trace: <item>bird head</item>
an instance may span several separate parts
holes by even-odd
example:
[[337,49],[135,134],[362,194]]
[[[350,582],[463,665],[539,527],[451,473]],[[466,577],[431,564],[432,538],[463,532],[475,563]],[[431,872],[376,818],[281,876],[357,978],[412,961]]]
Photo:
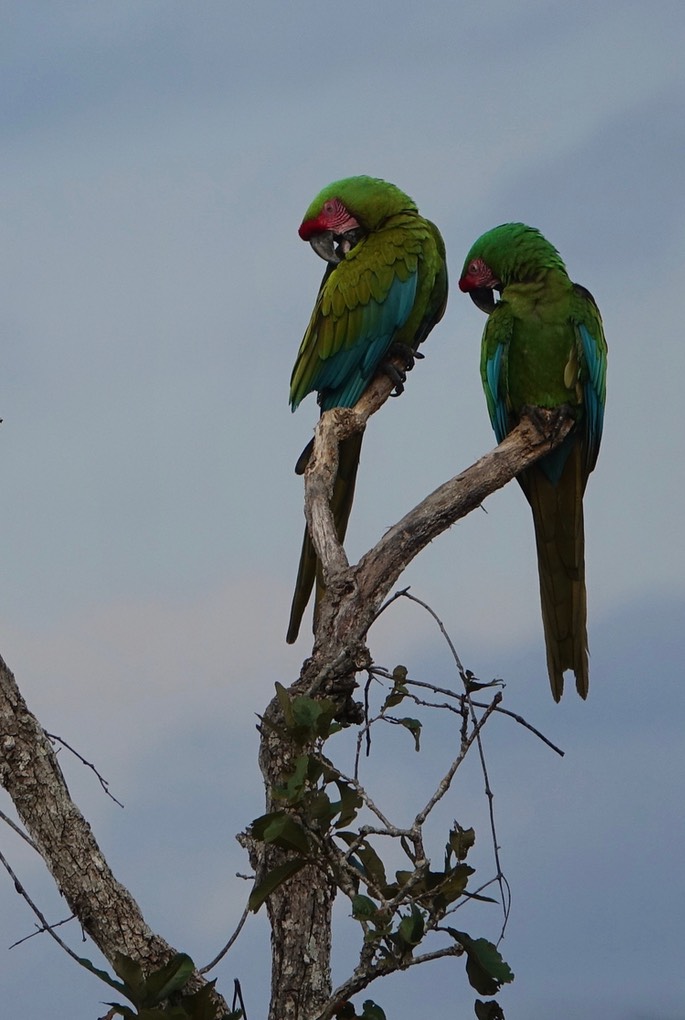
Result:
[[364,232],[358,221],[340,198],[334,196],[323,201],[317,214],[310,218],[305,218],[298,231],[300,237],[309,242],[316,254],[326,261],[335,264],[341,261],[344,256],[361,238]]
[[537,229],[521,223],[506,223],[483,234],[473,245],[466,258],[459,283],[460,290],[469,294],[476,305],[488,315],[496,305],[494,291],[502,292],[509,284],[537,280],[551,268],[566,273],[565,266],[558,252]]
[[496,303],[493,291],[500,286],[500,281],[491,268],[482,257],[477,256],[467,261],[459,281],[459,287],[462,292],[468,293],[476,306],[488,315],[493,311]]
[[308,208],[298,232],[301,238],[308,241],[316,253],[326,261],[335,265],[370,232],[378,228],[385,218],[404,210],[416,211],[416,204],[395,186],[385,181],[367,176],[356,176],[334,182],[322,190]]

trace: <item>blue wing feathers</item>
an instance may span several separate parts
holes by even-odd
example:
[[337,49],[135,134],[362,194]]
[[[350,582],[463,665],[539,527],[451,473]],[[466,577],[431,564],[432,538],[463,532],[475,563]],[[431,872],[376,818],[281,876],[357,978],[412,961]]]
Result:
[[486,378],[489,391],[488,408],[490,412],[491,423],[494,430],[498,443],[504,439],[508,431],[508,416],[500,385],[500,379],[502,368],[502,361],[505,349],[505,345],[501,343],[496,346],[494,355],[486,362]]
[[606,362],[601,348],[584,324],[580,323],[578,327],[584,358],[586,378],[582,381],[584,402],[586,417],[586,429],[590,463],[594,467],[602,435],[605,399],[605,385]]
[[[390,347],[397,332],[407,321],[414,305],[417,286],[417,273],[413,273],[405,280],[395,277],[383,302],[379,302],[372,296],[364,306],[356,306],[354,317],[355,335],[348,337],[346,346],[321,362],[315,374],[311,388],[319,391],[321,408],[326,410],[336,407],[351,407],[358,401]],[[341,319],[340,328],[345,328]]]

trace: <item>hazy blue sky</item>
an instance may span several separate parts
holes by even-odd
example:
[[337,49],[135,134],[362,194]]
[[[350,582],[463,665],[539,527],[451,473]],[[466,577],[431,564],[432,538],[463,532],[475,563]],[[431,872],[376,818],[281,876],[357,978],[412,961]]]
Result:
[[[9,1],[0,8],[1,301],[0,649],[41,721],[99,764],[126,810],[107,801],[92,778],[62,756],[68,780],[119,879],[132,889],[152,927],[204,964],[232,931],[250,885],[234,875],[249,868],[233,836],[262,810],[254,724],[278,681],[290,682],[308,651],[307,632],[293,649],[283,643],[302,530],[302,489],[292,467],[317,418],[313,397],[291,416],[287,402],[290,373],[323,267],[296,232],[304,210],[322,185],[342,176],[364,172],[397,182],[443,230],[454,287],[447,311],[401,399],[387,404],[368,429],[347,550],[355,559],[418,499],[494,445],[477,372],[483,315],[455,287],[465,253],[480,232],[511,218],[535,224],[559,247],[573,278],[591,288],[602,309],[610,351],[608,404],[602,453],[585,497],[592,691],[585,705],[571,692],[555,707],[547,686],[530,513],[515,484],[432,544],[402,579],[441,614],[467,666],[480,676],[505,676],[507,703],[567,750],[563,761],[512,725],[493,724],[487,739],[504,866],[514,891],[512,920],[502,949],[517,978],[500,998],[509,1020],[682,1020],[685,1010],[682,934],[685,921],[684,724],[683,345],[681,294],[685,272],[683,2],[403,2],[185,3],[163,0]],[[0,878],[0,1000],[14,1015],[94,1020],[108,992],[43,937],[6,952],[34,923],[8,879]],[[458,960],[388,981],[368,991],[392,1018],[470,1016],[473,998]],[[370,635],[378,663],[405,662],[416,677],[454,684],[448,657],[419,611],[401,605]],[[224,992],[241,977],[251,1020],[263,1015],[268,979],[265,922],[258,917],[217,973]],[[383,794],[401,817],[438,762],[437,752],[416,756],[404,736],[395,772],[383,765]],[[7,829],[0,842],[26,886],[54,921],[67,914],[44,869]],[[477,825],[482,870],[489,869],[482,782],[474,768],[453,795],[444,820]],[[500,915],[483,907],[463,921],[475,935],[497,936]],[[340,979],[352,945],[345,934],[337,941]],[[71,945],[96,959],[73,928]]]

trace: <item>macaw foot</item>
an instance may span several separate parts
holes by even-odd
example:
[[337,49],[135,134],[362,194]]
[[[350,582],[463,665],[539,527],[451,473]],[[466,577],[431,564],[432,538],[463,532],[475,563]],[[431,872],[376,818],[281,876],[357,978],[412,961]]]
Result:
[[400,368],[390,360],[384,360],[381,364],[381,368],[394,384],[394,389],[390,396],[399,396],[404,390],[404,385],[406,381],[406,374],[413,369],[416,360],[424,359],[424,355],[405,344],[399,343],[393,343],[387,353],[387,359],[400,358],[404,364]]
[[576,419],[576,413],[570,404],[565,404],[552,408],[543,408],[538,406],[526,405],[522,408],[522,415],[528,416],[538,430],[545,434],[550,443],[554,443],[563,425],[570,419]]

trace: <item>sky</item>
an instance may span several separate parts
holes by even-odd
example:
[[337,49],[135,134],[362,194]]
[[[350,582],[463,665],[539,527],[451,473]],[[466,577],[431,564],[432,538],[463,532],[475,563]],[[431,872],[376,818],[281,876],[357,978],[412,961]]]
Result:
[[[567,752],[560,759],[518,726],[495,719],[485,735],[503,865],[513,891],[512,915],[501,949],[517,978],[499,997],[508,1019],[682,1020],[685,1010],[681,941],[685,912],[683,786],[685,552],[679,508],[683,505],[681,286],[685,269],[683,3],[517,1],[405,3],[313,0],[223,3],[8,0],[0,11],[1,347],[0,650],[41,722],[96,764],[125,808],[108,801],[92,774],[60,752],[69,785],[119,880],[130,889],[154,929],[202,965],[231,934],[249,891],[248,864],[234,836],[262,811],[255,724],[278,682],[291,682],[310,649],[307,626],[293,648],[283,642],[302,535],[302,487],[292,468],[318,417],[312,396],[292,415],[287,404],[290,374],[323,268],[296,231],[315,193],[330,181],[361,172],[384,178],[406,190],[444,233],[453,287],[445,318],[434,331],[401,399],[389,402],[368,426],[347,548],[353,562],[418,500],[494,446],[477,369],[483,316],[455,286],[465,254],[480,232],[511,219],[536,225],[559,248],[573,278],[591,289],[602,311],[609,348],[608,402],[602,450],[585,498],[591,687],[585,704],[570,690],[557,707],[547,686],[530,513],[516,484],[509,485],[427,548],[400,580],[441,616],[466,666],[482,678],[504,677],[506,702]],[[7,948],[33,930],[33,916],[0,874],[0,999],[14,1014],[95,1020],[109,992],[44,936]],[[426,613],[402,602],[368,636],[374,661],[444,685],[457,685],[451,660]],[[473,1015],[462,961],[446,961],[386,980],[366,992],[394,1019],[429,1012],[433,1020]],[[453,736],[441,720],[420,755],[393,731],[386,761],[365,766],[398,819],[409,813],[438,773]],[[265,1014],[269,975],[267,928],[260,914],[215,973],[225,994],[240,977],[251,1020]],[[477,827],[479,873],[492,868],[482,778],[473,764],[453,791],[434,835],[437,861],[452,819]],[[67,913],[43,866],[6,827],[0,847],[51,921]],[[341,903],[335,953],[336,981],[353,959],[355,928]],[[473,936],[498,937],[500,918],[495,907],[465,916]],[[101,959],[73,925],[60,929],[79,953]]]

